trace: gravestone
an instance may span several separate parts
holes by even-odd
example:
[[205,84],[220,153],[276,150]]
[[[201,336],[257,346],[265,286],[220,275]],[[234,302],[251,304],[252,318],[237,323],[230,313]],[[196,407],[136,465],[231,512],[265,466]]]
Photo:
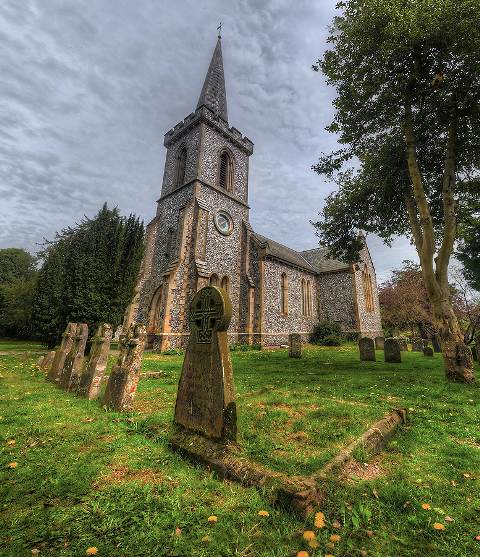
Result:
[[411,341],[412,347],[412,351],[415,352],[423,352],[424,345],[423,340],[424,339],[418,338],[412,338]]
[[55,355],[56,351],[50,351],[45,355],[39,358],[38,362],[37,363],[38,367],[43,371],[48,371],[51,366],[53,362]]
[[190,431],[197,432],[210,439],[222,442],[234,441],[236,437],[236,408],[233,383],[233,374],[227,336],[227,330],[231,319],[232,311],[231,303],[227,293],[223,290],[212,286],[207,286],[197,292],[190,306],[189,313],[190,335],[178,388],[175,412],[174,423]]
[[289,357],[294,358],[301,358],[302,350],[301,335],[297,333],[290,333],[289,336]]
[[372,338],[367,337],[363,337],[358,341],[360,356],[360,361],[376,361],[375,350],[375,344]]
[[68,390],[75,390],[78,384],[84,358],[84,353],[88,337],[88,326],[85,324],[76,324],[76,329],[71,350],[70,350],[65,359],[64,367],[62,369],[58,383],[61,388]]
[[379,336],[375,338],[375,349],[378,350],[384,350],[384,342],[385,340],[383,336]]
[[68,323],[65,332],[63,333],[60,347],[56,350],[54,359],[51,367],[46,378],[58,384],[58,382],[65,363],[65,360],[72,347],[77,324],[75,323]]
[[442,351],[441,346],[440,338],[438,334],[436,334],[432,336],[432,345],[435,353],[439,353]]
[[92,400],[98,397],[102,380],[107,366],[109,350],[112,339],[112,327],[108,324],[101,324],[98,328],[91,342],[90,356],[80,377],[79,385],[77,389],[78,394]]
[[384,356],[385,362],[392,363],[401,363],[401,355],[400,344],[398,340],[394,338],[385,338]]
[[435,356],[434,355],[434,353],[433,348],[427,345],[425,345],[423,350],[424,356],[431,357]]
[[131,324],[126,335],[122,336],[119,343],[120,352],[117,361],[110,374],[103,401],[103,404],[117,411],[130,411],[133,407],[133,403],[139,379],[142,359],[146,338],[146,331],[145,326],[138,324]]

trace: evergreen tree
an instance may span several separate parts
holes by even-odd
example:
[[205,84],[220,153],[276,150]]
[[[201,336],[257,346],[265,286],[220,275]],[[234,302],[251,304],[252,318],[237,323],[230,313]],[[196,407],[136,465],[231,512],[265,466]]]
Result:
[[104,322],[111,323],[114,328],[121,323],[126,308],[132,299],[144,249],[144,233],[143,224],[133,215],[121,217],[117,208],[109,209],[105,204],[93,220],[86,218],[74,227],[66,229],[57,235],[56,240],[45,250],[45,261],[40,272],[34,306],[34,320],[43,340],[52,347],[58,341],[68,322],[83,322],[88,324],[92,333],[97,324]]

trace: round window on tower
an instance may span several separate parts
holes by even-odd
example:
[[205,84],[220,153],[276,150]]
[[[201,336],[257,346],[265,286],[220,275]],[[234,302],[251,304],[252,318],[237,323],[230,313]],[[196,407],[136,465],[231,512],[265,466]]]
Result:
[[222,234],[227,236],[231,234],[233,230],[233,221],[231,216],[225,211],[220,211],[215,215],[214,222],[216,227],[218,231]]

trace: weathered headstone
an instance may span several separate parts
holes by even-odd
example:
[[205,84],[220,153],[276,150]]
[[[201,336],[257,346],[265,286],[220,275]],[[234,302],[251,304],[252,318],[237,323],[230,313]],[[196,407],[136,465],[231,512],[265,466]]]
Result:
[[394,338],[386,338],[385,341],[384,354],[385,362],[394,363],[401,363],[401,355],[400,344],[398,340]]
[[59,381],[58,382],[60,387],[67,390],[75,390],[78,385],[84,358],[84,353],[88,337],[88,326],[85,324],[77,324],[75,335],[73,338],[72,348],[66,356],[64,366],[61,372]]
[[374,340],[368,337],[363,337],[358,341],[360,356],[360,361],[376,361],[375,349],[375,345]]
[[55,351],[50,351],[45,355],[39,358],[37,362],[38,367],[43,371],[48,371],[51,366],[53,362],[55,355]]
[[302,350],[301,335],[297,333],[290,333],[289,336],[289,357],[296,358],[301,358]]
[[424,344],[423,345],[423,340],[420,338],[412,338],[411,342],[412,346],[412,351],[415,352],[423,352]]
[[225,442],[236,440],[236,408],[233,383],[233,374],[227,336],[227,330],[231,319],[232,311],[231,303],[227,293],[223,290],[212,286],[207,286],[197,292],[190,306],[189,314],[190,336],[185,355],[176,401],[174,422],[187,430],[196,432],[216,441]]
[[109,350],[112,339],[112,327],[108,324],[101,324],[98,328],[91,342],[90,356],[80,377],[79,385],[77,389],[78,394],[92,400],[98,397],[102,380],[107,366]]
[[441,346],[440,338],[438,334],[436,334],[432,336],[432,345],[435,353],[439,353],[442,351]]
[[146,337],[146,331],[145,326],[138,324],[131,324],[126,335],[120,338],[120,352],[117,361],[110,374],[103,401],[105,405],[117,411],[127,411],[133,409],[133,403],[139,379],[142,357],[145,345]]
[[378,350],[384,350],[384,342],[385,340],[383,336],[379,336],[375,338],[375,349]]
[[68,323],[65,332],[63,333],[60,347],[56,350],[54,359],[51,367],[46,378],[57,383],[58,382],[65,363],[65,360],[73,345],[73,338],[76,332],[77,323]]
[[423,350],[424,356],[431,357],[435,356],[434,355],[434,353],[433,348],[427,345],[425,345]]

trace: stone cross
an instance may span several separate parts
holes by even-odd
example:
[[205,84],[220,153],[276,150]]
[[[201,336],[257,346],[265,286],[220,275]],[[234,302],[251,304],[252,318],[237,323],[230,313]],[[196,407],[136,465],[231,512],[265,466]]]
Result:
[[78,385],[83,363],[85,349],[88,338],[88,325],[84,324],[76,324],[76,330],[71,349],[65,359],[64,367],[62,369],[58,383],[61,388],[68,390],[75,390]]
[[116,363],[112,369],[106,388],[103,404],[112,409],[118,411],[128,411],[132,410],[137,387],[139,379],[142,359],[146,338],[146,330],[145,326],[138,324],[131,324],[126,334],[120,338],[120,353]]
[[70,322],[67,326],[65,331],[62,336],[62,340],[59,348],[56,350],[54,359],[51,367],[46,378],[56,383],[58,383],[64,366],[66,357],[72,347],[77,324]]
[[384,342],[385,340],[383,336],[377,336],[379,337],[375,337],[375,349],[378,350],[384,350]]
[[385,362],[392,363],[401,363],[401,355],[400,344],[398,339],[392,338],[386,338],[385,341],[384,352],[384,356]]
[[358,341],[360,356],[360,361],[376,361],[375,348],[374,340],[368,337],[363,337]]
[[81,375],[77,391],[80,396],[84,396],[90,400],[92,400],[98,397],[102,380],[107,366],[110,346],[112,339],[112,327],[108,324],[101,324],[98,328],[91,342],[90,356]]
[[302,354],[302,348],[301,335],[297,333],[290,333],[289,336],[289,357],[294,358],[301,358]]
[[207,286],[198,291],[191,302],[189,315],[190,335],[178,388],[175,412],[174,423],[188,430],[202,434],[206,437],[221,442],[236,440],[236,408],[233,383],[233,374],[227,336],[227,330],[231,319],[232,311],[231,303],[227,293],[223,290],[212,286]]

